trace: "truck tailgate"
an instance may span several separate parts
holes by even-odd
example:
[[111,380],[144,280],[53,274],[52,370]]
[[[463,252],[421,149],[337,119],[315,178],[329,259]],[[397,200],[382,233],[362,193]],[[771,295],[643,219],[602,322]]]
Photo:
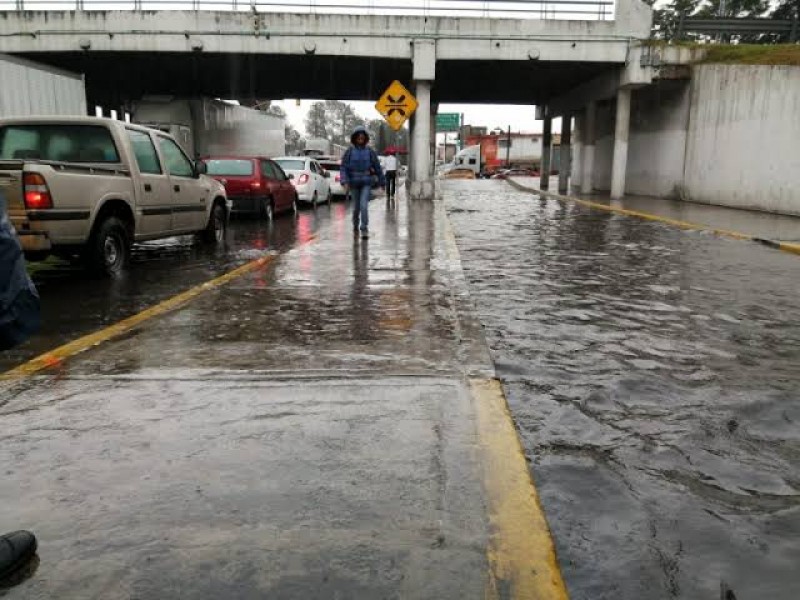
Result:
[[24,163],[21,161],[0,161],[0,191],[5,197],[9,216],[15,216],[24,215],[25,211],[22,180]]

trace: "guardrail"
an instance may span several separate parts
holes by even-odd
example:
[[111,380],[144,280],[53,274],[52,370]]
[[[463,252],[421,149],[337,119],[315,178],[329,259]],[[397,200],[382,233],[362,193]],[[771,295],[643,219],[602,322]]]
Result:
[[683,39],[686,33],[695,33],[709,35],[737,35],[760,34],[771,34],[786,35],[788,43],[794,43],[800,40],[800,20],[796,18],[792,20],[779,20],[764,18],[688,17],[682,15],[678,22],[677,39]]
[[0,2],[0,11],[95,11],[118,10],[145,11],[165,10],[224,11],[264,13],[374,15],[413,16],[454,16],[496,18],[593,20],[614,20],[615,0],[408,0],[404,3],[400,0],[157,0],[16,0],[12,2]]

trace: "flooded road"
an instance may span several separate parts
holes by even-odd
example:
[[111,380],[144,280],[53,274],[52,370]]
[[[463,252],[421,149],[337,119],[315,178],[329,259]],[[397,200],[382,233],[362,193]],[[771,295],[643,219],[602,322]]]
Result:
[[573,600],[688,598],[718,598],[724,585],[739,599],[792,599],[800,597],[800,354],[800,259],[751,244],[590,210],[517,192],[499,182],[447,182],[444,195],[470,288],[542,498]]
[[222,248],[208,248],[188,235],[135,246],[131,266],[121,277],[114,279],[98,279],[87,274],[81,266],[64,263],[33,263],[33,277],[42,298],[43,331],[21,347],[0,355],[0,371],[4,371],[67,342],[128,317],[167,298],[222,274],[264,254],[285,252],[297,242],[298,232],[309,236],[331,220],[332,211],[346,211],[345,202],[299,211],[298,216],[280,215],[271,224],[259,219],[243,217],[233,219],[229,227],[226,246]]

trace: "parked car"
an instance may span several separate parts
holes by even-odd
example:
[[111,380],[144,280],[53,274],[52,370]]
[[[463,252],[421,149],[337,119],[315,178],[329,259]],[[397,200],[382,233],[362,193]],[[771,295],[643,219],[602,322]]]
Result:
[[296,213],[298,194],[289,178],[278,164],[267,158],[261,157],[208,157],[203,159],[207,169],[207,174],[224,185],[228,197],[232,202],[232,211],[255,214],[269,221],[277,214],[289,211]]
[[8,214],[19,235],[25,254],[32,259],[41,259],[50,254],[69,256],[80,255],[94,271],[112,275],[122,270],[129,261],[132,243],[182,234],[200,233],[211,243],[223,243],[231,206],[222,184],[205,175],[206,164],[191,161],[170,134],[119,121],[92,117],[33,117],[0,120],[0,184],[8,200]]
[[320,164],[326,172],[330,173],[329,183],[332,196],[337,197],[346,197],[346,192],[341,180],[341,176],[340,172],[341,166],[340,162],[335,160],[326,160],[324,161],[320,161]]
[[314,205],[324,202],[330,204],[331,194],[329,182],[324,170],[315,158],[307,157],[281,157],[273,159],[291,178],[297,192],[299,200]]

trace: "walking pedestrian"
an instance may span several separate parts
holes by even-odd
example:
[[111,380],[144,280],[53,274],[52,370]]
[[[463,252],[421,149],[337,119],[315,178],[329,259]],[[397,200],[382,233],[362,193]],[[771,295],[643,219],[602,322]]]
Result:
[[386,190],[387,198],[390,202],[394,201],[396,192],[396,181],[398,166],[398,160],[395,155],[395,151],[391,149],[387,151],[384,161],[386,185]]
[[351,146],[345,153],[341,162],[341,182],[344,186],[346,191],[353,200],[353,225],[354,235],[358,236],[360,231],[362,239],[367,239],[369,235],[369,203],[372,186],[377,184],[381,189],[385,189],[385,177],[377,155],[373,149],[368,146],[369,140],[369,135],[365,127],[359,126],[353,130],[351,137]]

